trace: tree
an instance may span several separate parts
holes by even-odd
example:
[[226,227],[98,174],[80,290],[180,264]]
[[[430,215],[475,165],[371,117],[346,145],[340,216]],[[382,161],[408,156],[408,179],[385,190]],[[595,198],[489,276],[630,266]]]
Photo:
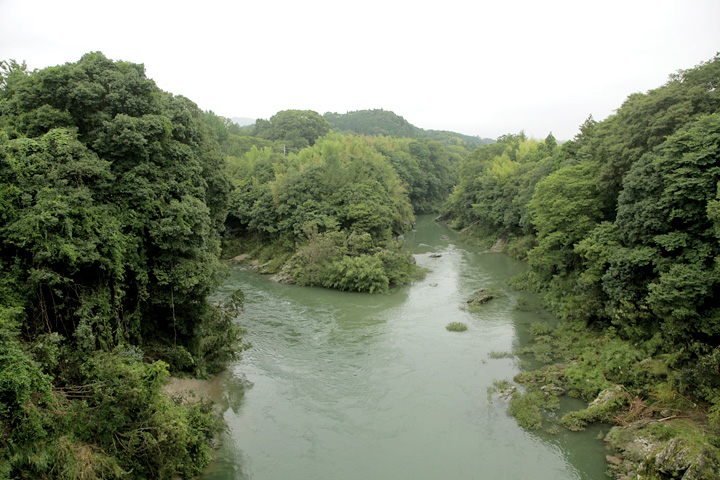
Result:
[[254,134],[269,140],[286,142],[289,149],[299,150],[305,147],[314,145],[316,140],[329,132],[331,126],[319,113],[309,110],[284,110],[273,115],[268,121],[260,120],[256,123]]

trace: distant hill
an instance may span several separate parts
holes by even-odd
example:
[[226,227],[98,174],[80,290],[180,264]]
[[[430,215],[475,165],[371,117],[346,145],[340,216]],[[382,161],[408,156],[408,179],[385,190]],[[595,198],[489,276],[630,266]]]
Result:
[[232,117],[231,120],[235,123],[241,127],[246,126],[254,125],[256,121],[256,119],[249,118],[243,117]]
[[341,114],[328,112],[323,115],[336,131],[351,131],[359,134],[370,135],[380,135],[415,138],[429,138],[446,145],[455,145],[463,143],[469,144],[475,147],[490,143],[495,143],[495,139],[483,138],[476,136],[471,136],[449,131],[427,130],[414,126],[402,117],[393,112],[379,109],[361,110]]

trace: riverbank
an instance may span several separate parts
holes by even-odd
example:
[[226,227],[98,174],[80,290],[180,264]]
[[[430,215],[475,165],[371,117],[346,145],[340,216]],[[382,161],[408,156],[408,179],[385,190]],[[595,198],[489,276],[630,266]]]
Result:
[[222,388],[220,380],[218,376],[213,376],[207,380],[203,379],[179,377],[169,377],[166,384],[162,388],[163,393],[172,398],[179,398],[188,403],[196,403],[202,401],[218,402],[222,397]]
[[[516,352],[520,358],[531,358],[545,366],[518,374],[514,380],[525,388],[514,391],[509,402],[509,411],[523,427],[557,433],[560,428],[576,431],[584,430],[589,424],[599,422],[613,426],[603,439],[612,451],[607,457],[609,474],[618,479],[645,479],[682,478],[686,480],[713,479],[720,478],[720,452],[716,413],[707,405],[694,402],[688,394],[678,391],[676,378],[683,373],[669,368],[664,355],[652,355],[642,346],[624,341],[611,333],[592,332],[578,322],[565,322],[554,329],[540,324],[530,325],[531,345]],[[550,413],[558,408],[557,396],[568,395],[588,402],[587,408],[569,412],[558,419]]]
[[[720,478],[720,411],[712,406],[697,399],[689,384],[693,373],[682,367],[673,354],[664,351],[658,337],[642,342],[631,342],[620,337],[612,327],[599,331],[592,330],[585,321],[566,319],[555,329],[537,322],[529,327],[530,345],[514,352],[520,359],[530,359],[532,364],[542,366],[529,369],[514,378],[523,388],[513,390],[507,410],[526,429],[542,429],[552,434],[564,429],[580,431],[593,422],[613,426],[603,439],[611,451],[607,456],[608,474],[617,479],[658,479],[662,478],[707,479]],[[500,250],[524,262],[535,240],[532,236],[504,239],[476,224],[458,232],[463,241]],[[553,413],[560,407],[556,397],[564,395],[587,401],[587,408],[568,413],[557,419]],[[512,284],[519,289],[528,289],[525,275],[513,279]]]
[[[246,478],[315,480],[322,479],[408,478],[429,480],[441,477],[472,478],[480,472],[489,478],[551,478],[561,480],[597,480],[606,470],[604,446],[593,431],[574,433],[571,439],[522,430],[501,404],[486,404],[486,391],[496,378],[511,378],[520,371],[512,359],[493,360],[492,352],[511,350],[522,323],[542,320],[546,315],[537,313],[535,295],[510,290],[505,281],[524,270],[524,265],[505,255],[487,253],[485,248],[458,246],[456,234],[426,216],[420,216],[415,229],[406,235],[406,248],[415,256],[418,266],[428,269],[427,278],[382,296],[350,293],[321,288],[305,288],[272,282],[246,267],[234,268],[218,295],[240,288],[246,293],[245,313],[236,320],[248,332],[247,341],[253,345],[223,379],[225,394],[239,400],[223,413],[228,426],[216,461],[205,477],[209,480]],[[476,313],[467,310],[467,299],[481,287],[502,293]],[[465,323],[467,330],[460,334],[447,331],[446,326],[453,321]],[[514,309],[520,298],[530,307],[525,312]]]

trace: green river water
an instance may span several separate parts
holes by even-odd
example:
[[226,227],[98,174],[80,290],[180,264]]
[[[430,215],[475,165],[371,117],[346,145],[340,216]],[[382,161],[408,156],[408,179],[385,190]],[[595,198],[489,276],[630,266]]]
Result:
[[[426,279],[387,295],[368,295],[278,284],[242,268],[236,268],[218,294],[222,295],[240,287],[246,293],[246,310],[237,320],[247,331],[252,347],[219,378],[220,401],[228,427],[215,459],[202,478],[206,480],[293,480],[604,479],[606,452],[596,429],[578,433],[563,431],[556,435],[522,430],[506,412],[506,401],[488,399],[488,389],[496,379],[510,379],[520,371],[517,358],[492,359],[490,352],[506,352],[527,342],[527,327],[531,322],[553,320],[539,308],[533,295],[508,288],[506,281],[526,267],[504,254],[491,253],[461,244],[452,231],[425,216],[418,218],[415,230],[407,235],[407,243],[419,265],[430,269]],[[507,294],[488,303],[479,313],[469,313],[460,309],[475,290],[486,287],[498,289]],[[454,334],[444,328],[451,320],[467,323],[468,331]],[[515,308],[521,298],[533,307],[530,311]]]

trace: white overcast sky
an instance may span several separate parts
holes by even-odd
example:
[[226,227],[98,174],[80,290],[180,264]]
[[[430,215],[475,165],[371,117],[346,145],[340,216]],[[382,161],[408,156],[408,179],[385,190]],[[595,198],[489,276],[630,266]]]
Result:
[[591,114],[600,121],[615,111],[630,93],[646,91],[664,84],[671,73],[711,59],[720,49],[720,0],[499,0],[491,2],[483,0],[368,0],[353,3],[334,0],[171,1],[159,0],[0,0],[0,59],[26,61],[31,69],[78,61],[85,52],[101,51],[111,59],[145,64],[147,74],[163,90],[188,97],[201,107],[226,117],[268,118],[283,109],[308,109],[323,113],[378,108],[393,111],[420,128],[448,130],[490,138],[523,130],[532,137],[543,138],[551,131],[560,140],[572,139],[581,123]]

